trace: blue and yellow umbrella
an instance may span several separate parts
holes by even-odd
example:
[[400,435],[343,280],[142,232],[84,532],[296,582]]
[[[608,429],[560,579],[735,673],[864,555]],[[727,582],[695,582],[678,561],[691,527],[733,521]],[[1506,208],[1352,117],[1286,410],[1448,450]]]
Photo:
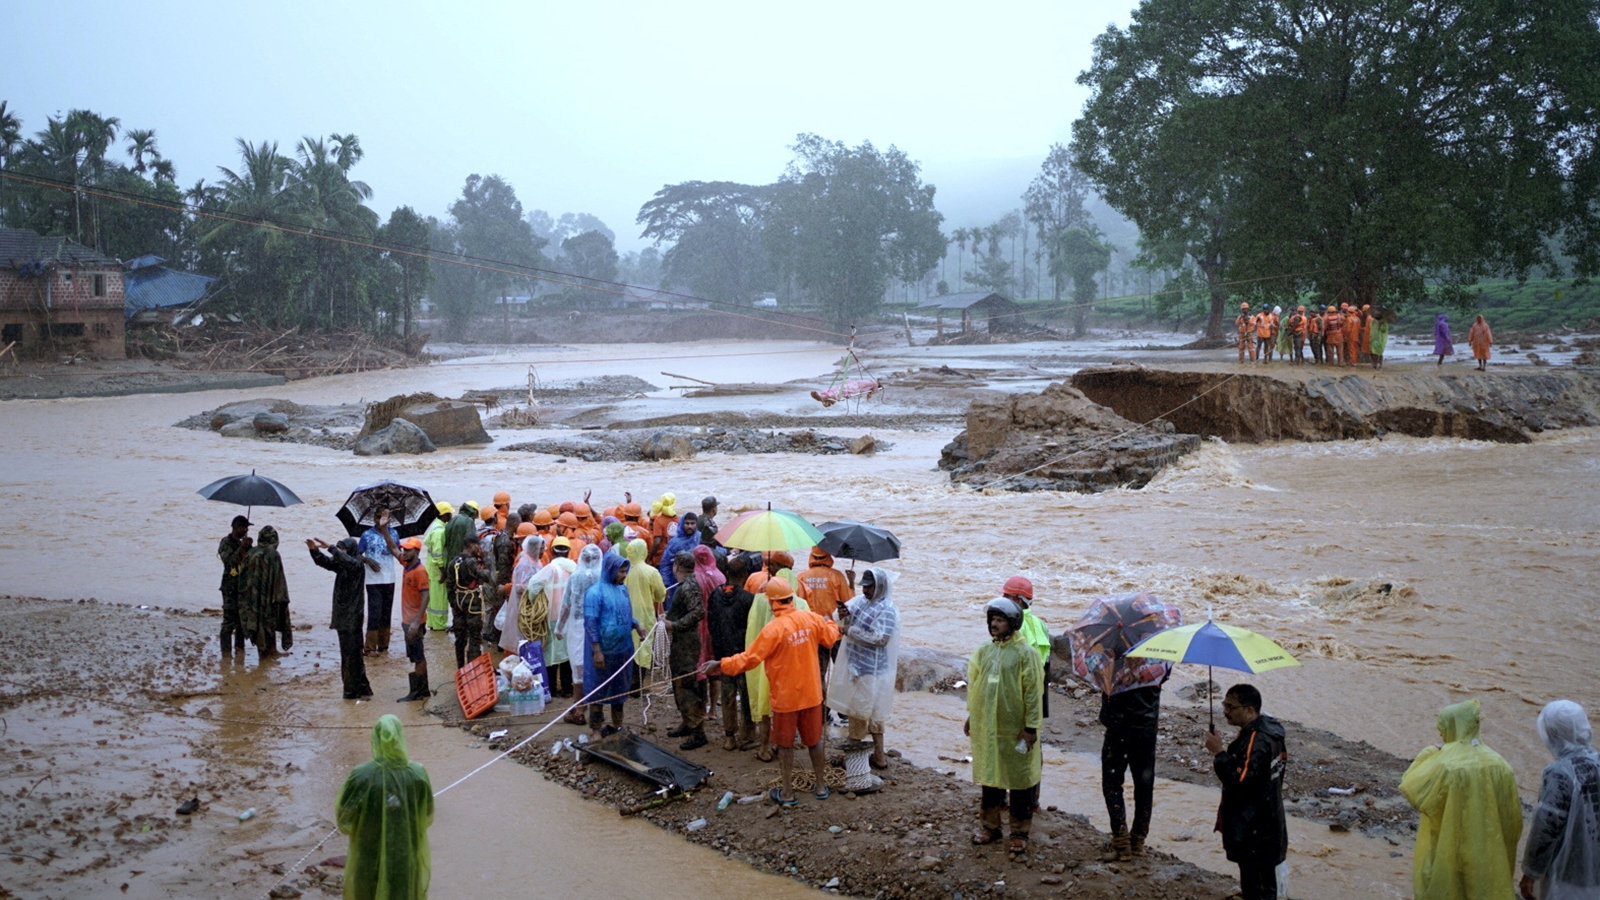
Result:
[[[1210,668],[1216,666],[1251,673],[1257,673],[1283,667],[1301,665],[1294,657],[1272,640],[1246,629],[1216,623],[1208,619],[1205,623],[1167,629],[1154,634],[1135,645],[1126,655],[1154,658],[1172,663],[1204,664],[1208,666],[1208,685],[1210,681]],[[1213,697],[1212,723],[1214,731],[1214,701]]]

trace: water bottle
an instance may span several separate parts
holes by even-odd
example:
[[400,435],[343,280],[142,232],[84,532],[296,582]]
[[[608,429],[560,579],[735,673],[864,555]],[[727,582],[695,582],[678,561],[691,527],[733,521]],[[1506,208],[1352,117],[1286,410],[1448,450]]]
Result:
[[734,794],[731,790],[726,792],[720,799],[717,805],[718,811],[723,811],[733,802]]
[[1020,754],[1026,754],[1030,751],[1027,742],[1023,739],[1019,739],[1015,747],[1016,752]]
[[695,832],[705,827],[709,822],[704,818],[698,818],[686,824],[686,832]]
[[238,821],[243,822],[252,818],[257,814],[257,810],[253,807],[246,810],[238,815]]

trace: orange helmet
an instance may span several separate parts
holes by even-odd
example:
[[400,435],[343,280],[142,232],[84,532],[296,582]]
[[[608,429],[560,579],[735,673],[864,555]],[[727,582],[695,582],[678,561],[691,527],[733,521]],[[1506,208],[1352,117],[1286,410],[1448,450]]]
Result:
[[511,498],[508,492],[502,490],[495,493],[493,497],[493,505],[498,506],[509,506]]

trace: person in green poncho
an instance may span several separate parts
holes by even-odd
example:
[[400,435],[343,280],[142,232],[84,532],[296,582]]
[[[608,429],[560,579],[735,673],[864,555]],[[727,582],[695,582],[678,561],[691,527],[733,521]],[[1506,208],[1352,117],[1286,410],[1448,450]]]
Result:
[[1383,357],[1385,353],[1390,330],[1389,323],[1386,318],[1388,312],[1380,308],[1374,312],[1369,333],[1367,350],[1371,358],[1374,369],[1381,369],[1383,365]]
[[1011,835],[1008,851],[1016,855],[1027,851],[1032,819],[1042,773],[1042,754],[1037,742],[1042,715],[1043,666],[1038,652],[1020,635],[1024,611],[1014,602],[1003,597],[991,601],[984,610],[991,639],[974,652],[968,663],[968,717],[963,727],[971,742],[972,776],[982,789],[980,823],[971,840],[979,846],[1001,839],[1001,810],[1009,807]]
[[453,558],[445,555],[444,539],[447,526],[454,515],[454,507],[447,502],[441,501],[436,504],[437,517],[428,527],[423,536],[424,550],[422,560],[429,579],[429,592],[426,614],[427,629],[435,631],[445,630],[449,624],[449,604],[442,576],[444,566]]
[[424,767],[409,761],[401,721],[394,715],[383,715],[374,725],[372,736],[372,760],[355,767],[347,777],[336,801],[336,819],[339,830],[350,837],[343,892],[345,900],[426,900],[432,870],[426,832],[434,817],[433,790]]

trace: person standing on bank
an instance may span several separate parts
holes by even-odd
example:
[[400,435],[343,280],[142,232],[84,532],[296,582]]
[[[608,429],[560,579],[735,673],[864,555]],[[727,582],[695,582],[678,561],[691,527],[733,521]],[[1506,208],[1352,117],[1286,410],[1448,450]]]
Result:
[[239,600],[240,627],[258,649],[258,661],[277,657],[276,645],[281,635],[283,651],[287,652],[293,643],[289,614],[289,597],[283,565],[278,549],[279,538],[275,527],[268,525],[260,529],[257,543],[246,555],[240,569]]
[[707,743],[704,727],[707,683],[703,675],[697,675],[697,669],[701,662],[702,627],[706,614],[705,597],[694,575],[694,557],[689,553],[679,552],[671,560],[677,582],[665,619],[670,640],[669,667],[673,680],[674,696],[681,720],[679,727],[667,731],[667,737],[686,738],[680,745],[681,750],[697,749]]
[[1016,854],[1026,853],[1042,772],[1042,754],[1037,742],[1042,716],[1043,667],[1036,651],[1020,635],[1024,613],[1016,603],[1003,597],[990,601],[985,610],[989,638],[968,660],[968,716],[962,728],[971,741],[972,779],[981,786],[980,825],[970,840],[976,845],[986,845],[1001,839],[1001,811],[1009,808],[1011,832],[1008,852]]
[[1555,700],[1545,706],[1536,720],[1537,732],[1555,760],[1543,770],[1538,804],[1534,812],[1525,851],[1519,893],[1524,900],[1593,900],[1600,897],[1600,755],[1591,747],[1592,729],[1582,706],[1570,700]]
[[390,641],[395,585],[399,578],[397,562],[400,556],[398,532],[392,527],[390,510],[384,509],[377,513],[375,526],[366,530],[359,538],[359,554],[368,570],[364,575],[367,606],[366,627],[363,653],[369,656],[377,656],[388,652]]
[[358,540],[348,536],[331,547],[321,539],[307,538],[306,544],[313,562],[318,566],[335,573],[330,628],[337,633],[340,652],[343,698],[347,700],[370,699],[373,694],[366,675],[362,650],[363,630],[363,594],[365,565],[358,555]]
[[232,520],[230,533],[219,541],[217,554],[223,565],[223,574],[220,586],[222,597],[222,620],[220,640],[222,656],[231,656],[234,650],[244,651],[246,643],[245,633],[240,622],[239,601],[240,572],[245,558],[254,543],[247,533],[251,524],[244,515],[236,515]]
[[419,557],[423,547],[421,539],[411,536],[400,543],[403,567],[401,586],[401,617],[402,635],[408,661],[413,662],[413,670],[408,677],[410,691],[399,702],[425,700],[432,696],[428,675],[424,643],[426,624],[426,605],[430,587],[429,576]]
[[[1151,821],[1161,693],[1161,682],[1109,695],[1102,694],[1098,720],[1106,728],[1101,752],[1102,772],[1102,789],[1112,833],[1112,858],[1121,862],[1143,855]],[[1134,788],[1134,813],[1130,829],[1128,825],[1123,788],[1124,776],[1131,771]]]
[[1246,683],[1229,688],[1222,705],[1227,722],[1239,728],[1238,736],[1227,747],[1213,729],[1206,734],[1203,746],[1214,755],[1214,771],[1223,786],[1218,820],[1227,859],[1239,865],[1242,900],[1277,900],[1277,868],[1286,858],[1288,837],[1282,798],[1282,785],[1287,759],[1285,730],[1274,718],[1261,714],[1262,699],[1258,690]]

